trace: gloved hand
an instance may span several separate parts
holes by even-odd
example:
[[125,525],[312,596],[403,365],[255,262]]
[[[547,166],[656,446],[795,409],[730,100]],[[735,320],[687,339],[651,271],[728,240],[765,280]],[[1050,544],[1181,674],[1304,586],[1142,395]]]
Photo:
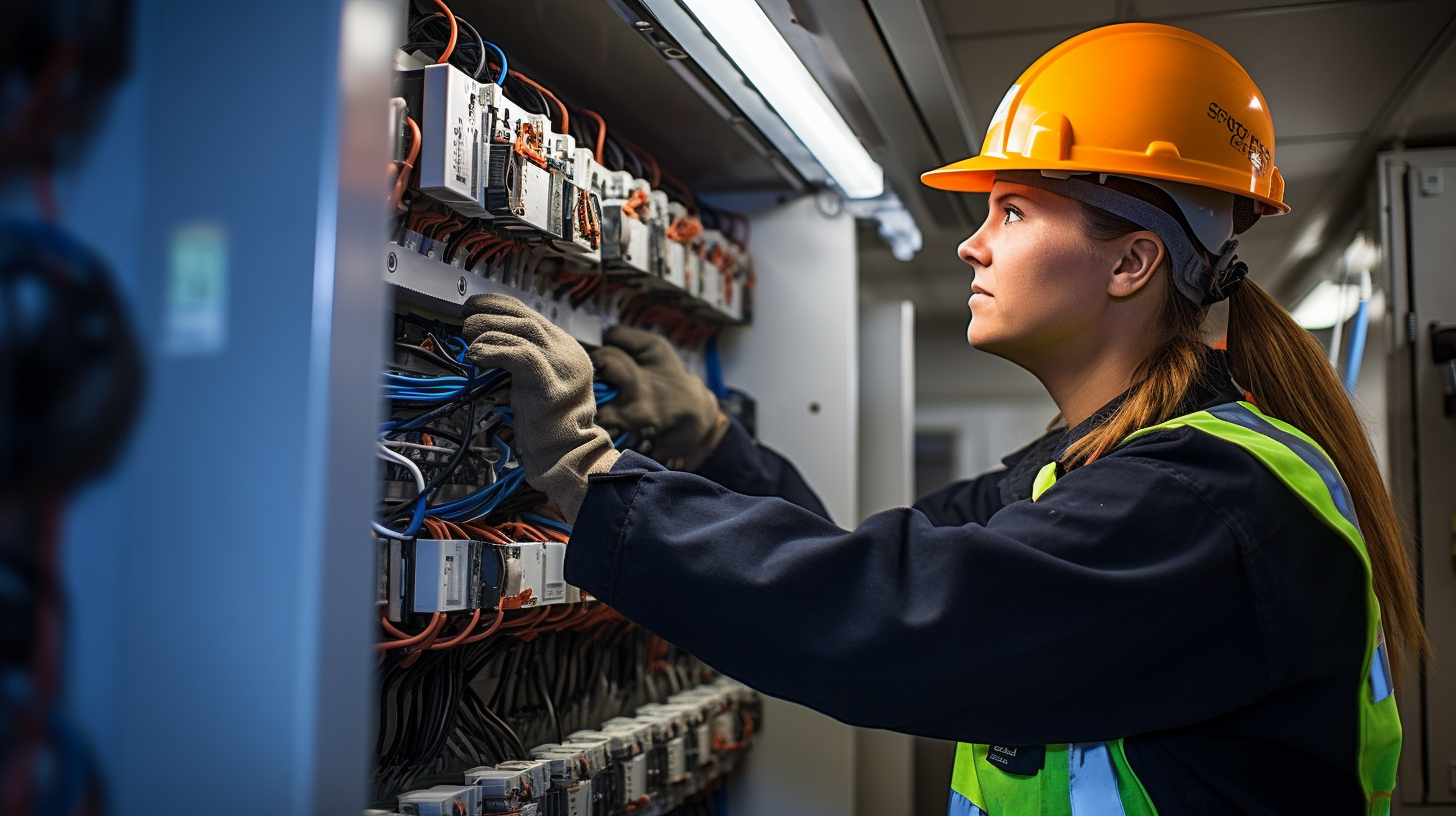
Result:
[[728,426],[727,418],[721,412],[716,398],[701,380],[686,369],[670,343],[664,338],[650,332],[618,325],[604,334],[604,345],[590,354],[599,380],[617,386],[620,390],[616,397],[598,408],[598,422],[610,428],[643,433],[654,441],[649,454],[659,462],[670,467],[694,469],[720,441]]
[[592,364],[584,349],[570,336],[517,299],[506,295],[486,294],[472,297],[465,303],[463,336],[469,343],[465,358],[478,367],[503,369],[511,375],[510,405],[514,412],[515,447],[525,468],[525,481],[545,493],[556,504],[569,524],[574,522],[586,493],[588,474],[608,471],[619,456],[606,432],[594,423],[595,413]]

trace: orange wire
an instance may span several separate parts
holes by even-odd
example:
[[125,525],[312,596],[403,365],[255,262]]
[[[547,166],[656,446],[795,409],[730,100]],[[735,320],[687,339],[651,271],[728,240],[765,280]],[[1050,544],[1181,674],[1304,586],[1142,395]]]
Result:
[[457,41],[458,28],[456,19],[454,14],[442,0],[433,0],[444,12],[448,20],[450,28],[450,33],[448,41],[444,50],[437,60],[436,64],[443,64],[447,63],[455,48]]
[[603,161],[604,146],[607,131],[604,119],[601,115],[591,110],[583,109],[581,113],[595,120],[598,125],[598,130],[595,145],[595,160],[600,165]]
[[[376,650],[387,650],[406,647],[415,645],[434,635],[443,624],[444,617],[442,613],[436,612],[427,626],[421,633],[398,640],[377,642],[371,646]],[[381,621],[386,629],[393,633],[404,634],[390,623],[387,618],[381,617]]]
[[[560,100],[548,89],[516,70],[510,73],[548,98],[557,108],[560,114],[561,124],[561,133],[569,133],[569,112]],[[499,72],[499,68],[492,64],[493,69]]]
[[395,181],[389,200],[391,208],[397,207],[404,193],[408,187],[408,182],[419,154],[421,145],[421,132],[417,123],[411,117],[406,117],[406,122],[409,127],[411,135],[411,144],[407,158],[402,162],[400,171]]
[[477,642],[490,636],[496,632],[500,627],[504,618],[504,608],[498,608],[496,618],[492,625],[483,632],[479,634],[468,637],[461,643],[466,644]]
[[449,615],[442,615],[439,624],[433,627],[433,629],[420,645],[400,663],[400,668],[408,668],[419,660],[425,651],[429,650],[437,638],[439,633],[443,628],[445,619]]
[[449,649],[461,644],[464,640],[474,629],[480,618],[481,609],[476,608],[469,624],[464,627],[457,635],[448,640],[435,642],[431,644],[428,648],[435,650]]

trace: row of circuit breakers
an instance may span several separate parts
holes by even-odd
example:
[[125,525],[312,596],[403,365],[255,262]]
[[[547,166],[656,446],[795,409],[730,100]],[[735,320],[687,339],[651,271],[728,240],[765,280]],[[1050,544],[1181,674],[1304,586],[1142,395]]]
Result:
[[[615,717],[597,729],[573,732],[563,742],[541,745],[531,750],[532,760],[507,761],[493,767],[477,767],[464,772],[464,784],[436,786],[399,795],[397,812],[403,816],[478,816],[482,814],[512,814],[516,816],[607,816],[621,813],[648,816],[667,812],[735,768],[762,713],[758,695],[741,684],[723,679],[669,697],[667,702],[640,706],[633,717]],[[385,816],[386,811],[366,811],[366,816]]]
[[379,554],[378,601],[388,619],[398,622],[411,613],[457,612],[479,609],[529,609],[547,605],[577,603],[588,599],[582,591],[564,581],[565,542],[516,542],[508,544],[470,540],[407,539],[375,539]]
[[[486,220],[492,230],[536,243],[547,242],[571,262],[638,279],[643,284],[691,297],[701,309],[718,320],[746,321],[745,301],[751,275],[749,253],[718,230],[704,229],[682,234],[672,228],[686,219],[687,209],[630,172],[608,170],[571,135],[553,132],[550,118],[526,111],[506,98],[500,85],[479,82],[450,64],[437,64],[397,72],[398,99],[393,107],[396,161],[404,155],[407,133],[405,114],[416,118],[422,139],[418,162],[420,191],[465,217]],[[466,252],[447,259],[427,236],[405,229],[395,243],[450,265],[463,266]]]

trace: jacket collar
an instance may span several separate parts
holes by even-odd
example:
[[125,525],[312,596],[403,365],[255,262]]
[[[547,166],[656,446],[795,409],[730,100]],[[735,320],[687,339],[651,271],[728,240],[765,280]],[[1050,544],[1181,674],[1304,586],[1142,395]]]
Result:
[[[1070,430],[1063,424],[1054,427],[1030,445],[1002,460],[1009,470],[999,486],[1002,498],[1006,504],[1030,498],[1032,484],[1036,475],[1047,463],[1059,460],[1070,446],[1106,422],[1128,397],[1125,391]],[[1244,399],[1244,394],[1232,380],[1226,351],[1209,349],[1198,376],[1175,411],[1176,417],[1215,406]]]

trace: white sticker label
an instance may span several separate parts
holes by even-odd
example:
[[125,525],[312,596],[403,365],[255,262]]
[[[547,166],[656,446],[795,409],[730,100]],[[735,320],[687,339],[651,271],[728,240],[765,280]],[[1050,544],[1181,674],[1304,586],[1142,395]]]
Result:
[[199,223],[178,227],[172,235],[163,348],[171,356],[199,356],[219,353],[226,346],[227,320],[227,232],[220,224]]

